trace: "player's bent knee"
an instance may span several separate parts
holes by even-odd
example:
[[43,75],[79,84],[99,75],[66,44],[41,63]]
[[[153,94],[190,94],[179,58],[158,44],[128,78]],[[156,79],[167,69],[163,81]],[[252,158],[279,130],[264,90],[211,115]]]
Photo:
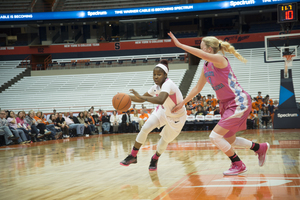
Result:
[[212,143],[216,145],[218,148],[224,152],[226,152],[230,150],[231,146],[228,141],[225,140],[222,135],[219,134],[213,131],[212,131],[210,135],[209,136],[210,139]]

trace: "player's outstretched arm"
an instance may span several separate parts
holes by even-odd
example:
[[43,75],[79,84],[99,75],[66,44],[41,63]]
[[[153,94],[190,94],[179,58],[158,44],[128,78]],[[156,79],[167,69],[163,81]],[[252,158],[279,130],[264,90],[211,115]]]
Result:
[[137,99],[141,99],[141,100],[150,102],[150,103],[162,105],[165,101],[169,95],[167,92],[162,92],[158,95],[160,96],[154,97],[150,95],[151,94],[146,93],[142,96],[137,93],[134,89],[131,89],[130,91]]
[[180,109],[188,102],[200,92],[201,92],[201,91],[206,83],[205,74],[204,76],[204,71],[203,68],[199,79],[196,86],[195,86],[183,101],[175,106],[172,110],[173,113],[178,111]]
[[[142,103],[146,101],[133,95],[129,95],[129,96],[131,99],[131,101]],[[149,95],[147,91],[143,96],[147,96],[152,97],[150,94]]]
[[209,62],[211,62],[216,66],[214,67],[223,68],[227,66],[227,62],[225,58],[223,56],[219,54],[215,54],[204,52],[203,50],[186,45],[183,44],[179,42],[177,38],[174,36],[172,32],[168,33],[168,34],[171,38],[177,47],[178,47],[192,54]]

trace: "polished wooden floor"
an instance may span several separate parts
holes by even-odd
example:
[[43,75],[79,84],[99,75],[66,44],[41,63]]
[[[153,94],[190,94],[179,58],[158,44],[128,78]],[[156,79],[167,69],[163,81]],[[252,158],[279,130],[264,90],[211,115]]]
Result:
[[252,151],[245,149],[236,149],[237,153],[247,166],[248,171],[244,174],[239,176],[226,177],[222,175],[223,171],[228,169],[230,165],[229,159],[220,151],[212,145],[208,139],[209,132],[205,131],[199,132],[182,132],[176,140],[171,143],[166,151],[159,160],[157,172],[149,172],[148,167],[151,157],[155,152],[157,140],[161,137],[155,133],[149,135],[146,143],[138,154],[138,163],[127,167],[122,166],[118,163],[127,156],[133,146],[136,134],[101,135],[35,143],[28,145],[17,145],[0,148],[0,200],[18,200],[35,199],[39,200],[56,199],[72,200],[83,199],[125,200],[138,199],[190,200],[194,199],[213,200],[225,199],[230,200],[256,200],[261,199],[300,200],[300,194],[300,154],[300,130],[295,128],[290,130],[249,130],[237,133],[238,135],[257,142],[269,142],[271,146],[264,166],[259,168],[257,157]]

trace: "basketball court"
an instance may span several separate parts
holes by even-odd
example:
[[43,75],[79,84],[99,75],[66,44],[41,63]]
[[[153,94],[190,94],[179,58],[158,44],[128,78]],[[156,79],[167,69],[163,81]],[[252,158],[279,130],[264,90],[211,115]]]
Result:
[[157,142],[160,137],[157,133],[151,133],[138,155],[138,163],[125,167],[119,164],[130,152],[134,143],[136,134],[116,134],[74,138],[23,145],[0,147],[1,176],[0,199],[47,199],[156,199],[215,199],[285,199],[294,200],[299,199],[300,193],[300,180],[299,171],[300,133],[299,129],[292,129],[270,130],[257,129],[240,132],[236,135],[258,142],[269,142],[271,147],[267,155],[267,161],[263,167],[258,167],[258,160],[253,151],[245,149],[235,149],[246,164],[248,171],[240,176],[223,176],[222,172],[230,167],[230,160],[208,140],[209,131],[190,132],[182,132],[177,139],[170,143],[166,151],[161,157],[158,163],[158,171],[149,173],[148,168],[151,157],[155,151]]

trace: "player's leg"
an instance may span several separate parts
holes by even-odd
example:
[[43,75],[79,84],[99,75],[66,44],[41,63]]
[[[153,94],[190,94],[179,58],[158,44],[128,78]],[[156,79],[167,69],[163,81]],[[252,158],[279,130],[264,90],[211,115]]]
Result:
[[127,166],[133,163],[137,163],[137,155],[140,148],[145,142],[149,133],[160,124],[158,119],[155,115],[151,115],[150,117],[145,123],[137,136],[136,140],[130,155],[127,156],[124,160],[120,162],[121,165],[126,166]]
[[259,162],[259,166],[263,166],[266,158],[266,154],[268,150],[270,145],[266,142],[267,143],[255,143],[251,141],[241,137],[236,137],[234,134],[233,136],[226,138],[225,139],[233,146],[241,147],[245,148],[249,148],[249,149],[254,151],[258,156]]
[[149,167],[149,171],[156,171],[157,169],[157,164],[158,160],[161,155],[166,149],[169,143],[165,141],[163,137],[161,137],[157,145],[157,149],[155,154],[152,156]]
[[214,144],[229,157],[232,163],[232,165],[230,169],[222,173],[225,175],[237,175],[239,174],[247,171],[245,164],[242,162],[238,156],[234,151],[230,143],[226,140],[225,140],[223,136],[230,131],[224,128],[223,128],[217,124],[209,136],[212,143]]

